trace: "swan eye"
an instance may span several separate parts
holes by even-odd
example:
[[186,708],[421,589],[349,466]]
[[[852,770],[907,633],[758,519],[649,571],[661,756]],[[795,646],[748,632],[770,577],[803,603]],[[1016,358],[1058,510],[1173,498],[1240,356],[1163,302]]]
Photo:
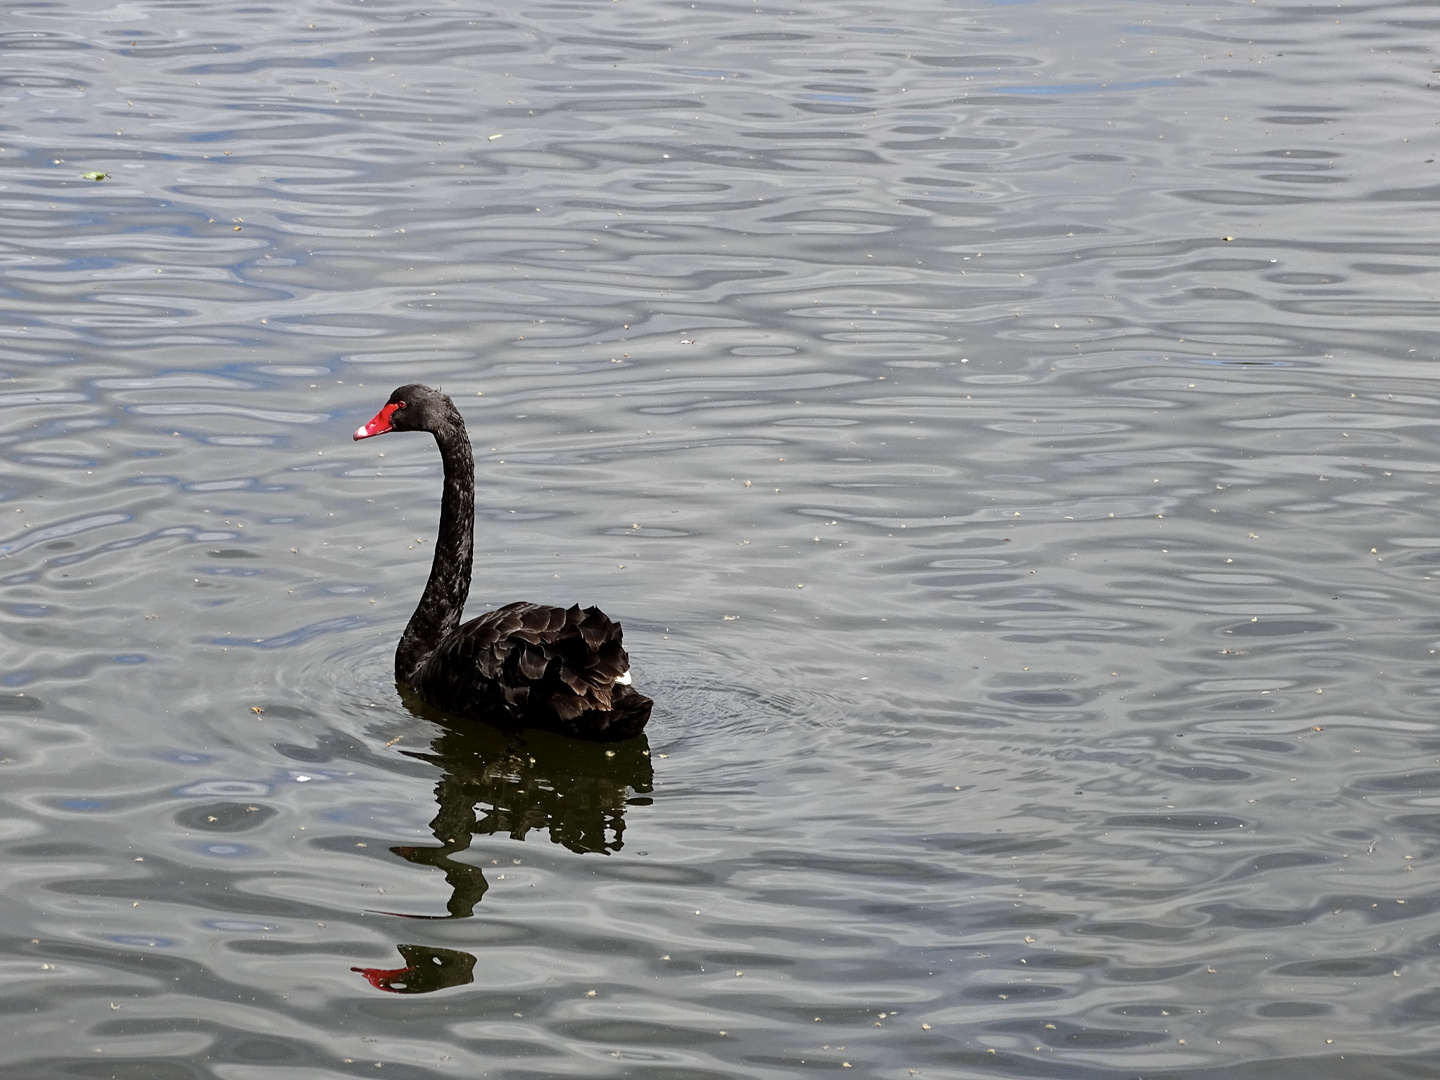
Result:
[[406,408],[406,404],[404,401],[396,402],[396,409],[402,409]]

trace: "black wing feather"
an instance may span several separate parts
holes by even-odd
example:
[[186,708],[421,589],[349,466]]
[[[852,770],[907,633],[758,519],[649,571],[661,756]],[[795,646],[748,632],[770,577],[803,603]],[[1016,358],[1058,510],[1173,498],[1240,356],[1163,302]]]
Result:
[[587,738],[622,739],[639,733],[648,719],[652,701],[615,680],[630,668],[621,627],[596,607],[567,609],[518,601],[473,619],[449,634],[426,660],[414,680],[429,701],[449,711],[515,725],[555,727],[554,716],[563,732]]

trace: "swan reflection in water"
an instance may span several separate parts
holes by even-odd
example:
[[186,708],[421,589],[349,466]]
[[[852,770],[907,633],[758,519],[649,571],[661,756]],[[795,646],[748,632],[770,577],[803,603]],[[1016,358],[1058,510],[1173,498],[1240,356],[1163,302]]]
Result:
[[405,966],[389,969],[352,967],[351,970],[360,974],[375,988],[394,993],[426,993],[472,982],[476,957],[462,951],[401,943],[397,948],[405,962]]
[[[403,699],[410,711],[440,727],[428,750],[402,752],[436,766],[441,774],[434,793],[439,809],[430,826],[437,844],[394,846],[390,851],[413,864],[441,869],[450,890],[446,916],[406,916],[412,918],[468,919],[490,886],[480,866],[454,857],[469,848],[473,837],[503,834],[520,841],[543,829],[551,841],[579,854],[607,854],[622,850],[627,806],[650,804],[654,773],[645,735],[620,743],[601,744],[578,741],[545,731],[506,732],[482,723],[445,717],[406,692]],[[406,965],[395,969],[352,968],[378,989],[402,993],[423,993],[472,982],[474,957],[456,950],[416,945],[397,945]]]

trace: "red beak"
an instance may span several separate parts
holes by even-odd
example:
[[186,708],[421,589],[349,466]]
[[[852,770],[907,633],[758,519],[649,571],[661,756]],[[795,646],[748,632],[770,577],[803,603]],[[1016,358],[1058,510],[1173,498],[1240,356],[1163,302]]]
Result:
[[391,419],[399,404],[387,404],[366,424],[355,431],[353,438],[356,441],[392,431]]

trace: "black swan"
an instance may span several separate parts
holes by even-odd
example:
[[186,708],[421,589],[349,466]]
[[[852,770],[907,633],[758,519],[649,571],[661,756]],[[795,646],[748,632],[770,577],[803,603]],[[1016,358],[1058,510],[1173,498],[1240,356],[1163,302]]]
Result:
[[428,431],[434,435],[443,459],[444,481],[439,528],[430,576],[419,603],[399,641],[395,658],[395,679],[413,688],[427,703],[453,713],[507,727],[537,727],[588,740],[617,741],[638,735],[648,721],[653,701],[631,688],[628,657],[622,643],[622,627],[595,607],[570,609],[522,602],[512,603],[461,624],[472,573],[474,513],[474,462],[465,422],[447,395],[420,384],[397,388],[374,418],[354,433],[355,441],[394,431]]

